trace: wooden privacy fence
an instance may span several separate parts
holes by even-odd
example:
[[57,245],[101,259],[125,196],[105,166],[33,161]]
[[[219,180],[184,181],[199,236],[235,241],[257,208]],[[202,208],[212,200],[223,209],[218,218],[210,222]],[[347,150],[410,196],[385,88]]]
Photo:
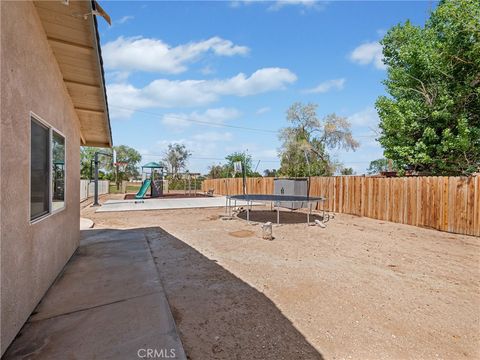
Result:
[[[329,211],[368,217],[376,219],[423,227],[431,228],[454,233],[480,236],[480,176],[464,177],[411,177],[387,178],[356,176],[338,176],[336,177],[311,177],[310,196],[326,196],[325,208]],[[202,185],[202,191],[213,189],[215,194],[229,195],[242,193],[242,178],[233,179],[215,179],[205,180]],[[273,178],[247,178],[247,193],[273,194],[274,183]]]

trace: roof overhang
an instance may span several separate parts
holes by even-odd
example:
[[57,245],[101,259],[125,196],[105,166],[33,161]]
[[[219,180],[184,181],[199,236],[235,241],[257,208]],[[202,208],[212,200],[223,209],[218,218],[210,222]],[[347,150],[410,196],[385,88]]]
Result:
[[67,89],[80,122],[81,142],[84,146],[112,147],[112,139],[104,75],[97,24],[96,15],[100,15],[108,17],[95,1],[73,1],[69,0],[45,1],[33,1],[45,30],[47,38],[59,65]]

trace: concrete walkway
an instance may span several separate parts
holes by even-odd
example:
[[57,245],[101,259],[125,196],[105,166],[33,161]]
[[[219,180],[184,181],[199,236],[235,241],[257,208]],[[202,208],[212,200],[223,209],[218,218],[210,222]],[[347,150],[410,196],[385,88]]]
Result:
[[49,290],[4,356],[4,359],[22,359],[27,358],[46,359],[139,359],[156,354],[156,358],[182,359],[186,358],[148,243],[142,229],[119,230],[101,229],[83,230],[80,247],[68,263],[63,272]]

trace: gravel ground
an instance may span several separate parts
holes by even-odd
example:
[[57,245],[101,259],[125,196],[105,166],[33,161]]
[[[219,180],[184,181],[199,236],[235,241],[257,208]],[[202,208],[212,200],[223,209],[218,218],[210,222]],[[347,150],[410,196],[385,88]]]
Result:
[[248,224],[242,219],[221,220],[224,209],[195,209],[95,214],[90,207],[82,209],[82,217],[94,219],[96,228],[143,228],[153,254],[187,354],[190,359],[472,359],[480,359],[480,238],[453,234],[337,213],[324,229],[303,224],[273,225],[274,241],[262,240],[260,224]]

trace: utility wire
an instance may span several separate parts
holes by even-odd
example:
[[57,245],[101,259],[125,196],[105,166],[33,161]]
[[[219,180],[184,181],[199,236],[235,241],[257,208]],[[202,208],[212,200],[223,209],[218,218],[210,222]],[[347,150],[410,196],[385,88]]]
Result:
[[[169,114],[168,115],[169,118],[176,119],[180,121],[185,121],[201,125],[215,127],[223,127],[249,131],[258,132],[278,134],[278,130],[274,130],[264,129],[233,125],[216,123],[188,118],[183,117]],[[110,108],[136,112],[160,118],[164,118],[166,114],[161,114],[153,112],[118,106],[109,106]],[[360,138],[373,138],[377,136],[375,133],[371,135],[357,135],[353,137]]]
[[[191,156],[193,157],[189,157],[189,159],[198,160],[211,160],[227,162],[225,158],[205,157],[195,157]],[[369,161],[346,161],[344,162],[342,161],[343,164],[368,164],[371,162]],[[275,163],[281,162],[281,160],[280,159],[276,160],[266,160],[262,159],[252,158],[253,161],[257,161]],[[142,154],[142,157],[162,157],[165,155],[163,154]]]
[[[177,116],[169,114],[168,117],[170,118],[177,119],[181,121],[185,121],[213,127],[225,127],[243,130],[277,134],[279,132],[272,130],[246,127],[242,126],[238,126],[226,124],[222,124],[205,121],[198,120]],[[161,118],[164,118],[165,115],[160,114],[141,110],[137,110],[132,108],[128,108],[115,106],[109,106],[112,108],[122,109],[125,110],[132,111]]]

